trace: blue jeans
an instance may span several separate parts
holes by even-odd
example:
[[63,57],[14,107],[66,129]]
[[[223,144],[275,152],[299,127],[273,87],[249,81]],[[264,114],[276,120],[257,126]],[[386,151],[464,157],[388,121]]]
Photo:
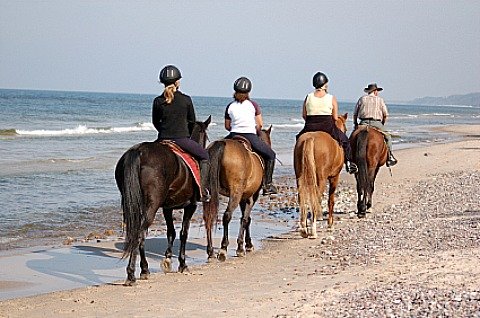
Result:
[[203,148],[200,144],[193,140],[187,137],[183,137],[185,138],[173,138],[157,139],[160,140],[170,140],[172,141],[185,151],[192,155],[193,156],[199,161],[204,160],[209,160],[209,155],[207,150]]
[[275,152],[272,150],[270,146],[259,138],[256,134],[248,133],[240,133],[232,132],[225,138],[229,139],[235,136],[235,135],[239,135],[244,137],[250,141],[253,150],[263,157],[266,161],[275,160],[276,156]]

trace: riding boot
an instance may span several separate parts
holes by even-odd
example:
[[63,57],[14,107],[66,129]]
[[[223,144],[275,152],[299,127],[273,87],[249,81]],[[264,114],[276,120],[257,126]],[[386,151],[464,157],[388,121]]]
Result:
[[391,150],[388,151],[388,156],[386,164],[387,168],[388,167],[394,166],[398,162],[396,158],[395,159]]
[[209,181],[210,169],[210,164],[209,160],[202,160],[201,159],[199,167],[200,165],[201,189],[201,196],[200,201],[205,202],[209,202],[211,198],[210,193]]
[[275,160],[269,160],[265,162],[264,176],[263,181],[263,195],[277,194],[277,189],[272,183],[272,177],[274,168]]

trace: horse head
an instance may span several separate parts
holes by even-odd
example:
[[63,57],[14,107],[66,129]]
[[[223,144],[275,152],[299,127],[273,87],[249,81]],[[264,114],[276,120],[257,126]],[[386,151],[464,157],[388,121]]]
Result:
[[267,129],[263,129],[259,131],[258,135],[260,139],[266,143],[271,146],[271,135],[272,125],[269,125],[271,126]]
[[337,120],[336,120],[335,124],[341,131],[345,133],[347,130],[346,123],[348,115],[348,113],[346,113],[343,115],[338,116]]
[[204,148],[206,147],[206,143],[208,139],[207,130],[208,127],[211,122],[211,114],[204,122],[198,121],[196,121],[193,125],[192,131],[191,134],[191,139],[194,140],[200,144]]

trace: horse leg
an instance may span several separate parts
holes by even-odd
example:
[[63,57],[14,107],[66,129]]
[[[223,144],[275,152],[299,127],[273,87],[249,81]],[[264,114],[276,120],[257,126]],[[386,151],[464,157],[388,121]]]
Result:
[[329,178],[329,188],[328,209],[328,227],[329,229],[333,229],[333,225],[334,217],[333,219],[334,207],[334,196],[338,183],[339,179],[339,175]]
[[377,167],[374,172],[373,174],[369,175],[369,189],[367,201],[366,205],[367,211],[368,212],[372,212],[367,210],[370,210],[371,208],[373,203],[372,202],[373,192],[374,194],[375,182],[376,176],[379,170],[379,168]]
[[309,236],[308,237],[312,239],[316,239],[318,236],[316,226],[317,226],[318,214],[322,215],[323,214],[322,207],[322,200],[325,189],[326,180],[320,176],[317,176],[318,183],[317,184],[317,192],[314,194],[319,196],[317,197],[312,199],[312,203],[314,199],[315,200],[318,200],[318,205],[314,206],[316,204],[312,204],[311,223],[309,231]]
[[307,238],[308,237],[307,224],[307,208],[305,204],[304,199],[301,194],[302,191],[299,189],[303,189],[297,181],[298,194],[299,210],[299,219],[298,230],[303,238]]
[[172,261],[171,259],[173,254],[172,250],[174,241],[176,237],[176,233],[173,220],[173,211],[174,210],[170,209],[163,208],[163,214],[166,222],[167,228],[167,241],[168,245],[166,250],[165,253],[165,258],[162,263],[162,268],[165,273],[170,272],[171,272],[171,265]]
[[356,176],[357,190],[357,214],[358,218],[364,218],[366,214],[366,191],[364,188],[365,185],[362,185],[361,179],[358,174],[363,172],[359,172]]
[[233,212],[239,204],[240,199],[241,195],[239,194],[234,194],[230,196],[226,211],[225,212],[222,219],[224,231],[223,232],[223,236],[220,250],[217,257],[221,261],[225,261],[227,254],[227,250],[229,243],[228,234],[228,230],[229,224],[231,220]]
[[245,242],[246,252],[248,253],[253,251],[254,247],[252,242],[250,229],[251,221],[251,212],[256,201],[257,201],[260,192],[258,192],[253,195],[251,205],[247,206],[247,209],[249,209],[248,214],[248,221],[246,225],[245,238]]
[[197,206],[194,202],[184,208],[184,213],[181,232],[180,235],[181,245],[180,243],[179,257],[178,255],[179,264],[178,271],[182,273],[188,270],[186,263],[186,255],[185,253],[188,236],[191,219],[195,211]]
[[142,231],[142,236],[140,240],[139,250],[140,258],[140,269],[141,267],[140,279],[145,280],[147,280],[150,274],[148,263],[146,258],[145,247],[146,231]]
[[[136,283],[135,272],[136,262],[138,251],[136,247],[130,254],[129,262],[126,269],[127,274],[127,278],[125,282],[124,281],[124,286],[131,286],[135,284]],[[138,243],[140,246],[140,237]]]
[[213,237],[212,239],[212,229],[211,227],[207,229],[206,228],[207,244],[207,253],[208,257],[207,262],[211,262],[214,258]]
[[[240,200],[240,207],[242,212],[242,216],[240,222],[239,231],[237,241],[237,248],[236,253],[238,257],[243,257],[246,253],[244,247],[244,240],[246,232],[249,227],[251,220],[250,213],[251,215],[251,209],[253,205],[253,201],[251,197],[246,200]],[[252,245],[251,242],[251,237],[250,240],[250,245]]]

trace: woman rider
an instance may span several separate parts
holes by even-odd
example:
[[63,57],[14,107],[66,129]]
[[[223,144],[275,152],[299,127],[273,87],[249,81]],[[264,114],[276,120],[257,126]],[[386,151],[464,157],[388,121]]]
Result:
[[328,94],[328,78],[323,72],[317,72],[313,78],[313,85],[315,89],[312,93],[308,94],[305,99],[303,105],[303,113],[302,115],[305,121],[305,127],[298,133],[297,138],[305,132],[322,131],[330,134],[333,138],[339,142],[344,150],[346,169],[350,174],[357,173],[357,166],[351,160],[351,149],[348,137],[334,124],[338,118],[338,104],[335,96]]
[[278,189],[272,184],[272,178],[276,156],[275,152],[271,148],[268,144],[264,142],[258,137],[257,132],[262,129],[263,121],[260,107],[255,101],[251,100],[249,96],[252,86],[251,81],[245,77],[240,77],[234,83],[234,92],[233,96],[234,100],[226,106],[224,127],[231,133],[225,138],[231,138],[237,135],[240,135],[248,139],[251,144],[253,150],[262,156],[265,161],[265,165],[263,181],[263,195],[276,194]]
[[191,98],[178,90],[180,85],[181,74],[179,69],[172,65],[167,65],[160,71],[159,78],[160,82],[165,86],[163,94],[155,98],[153,102],[152,115],[153,124],[158,132],[158,136],[157,140],[171,140],[181,148],[192,155],[199,161],[201,178],[201,201],[208,202],[210,198],[209,186],[208,178],[210,169],[209,156],[207,151],[198,143],[190,138],[191,132],[190,130],[196,120],[195,112]]

